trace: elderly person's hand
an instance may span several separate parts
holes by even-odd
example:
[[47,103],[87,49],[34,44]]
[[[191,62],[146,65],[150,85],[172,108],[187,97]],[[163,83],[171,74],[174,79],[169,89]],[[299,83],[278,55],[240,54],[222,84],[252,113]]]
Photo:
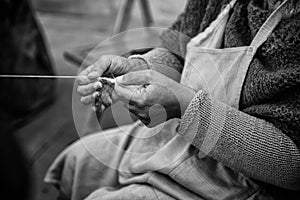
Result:
[[180,118],[184,113],[188,105],[196,93],[193,89],[186,87],[156,71],[152,70],[144,70],[142,71],[132,72],[116,78],[115,93],[119,99],[127,102],[129,110],[139,118],[143,123],[149,127],[152,127],[172,118]]
[[[110,55],[105,55],[100,58],[96,63],[90,66],[85,69],[79,74],[80,78],[78,78],[78,85],[79,85],[77,89],[78,93],[82,96],[80,101],[86,105],[95,103],[95,98],[100,95],[95,91],[102,86],[98,79],[99,77],[111,75],[118,76],[129,72],[148,69],[147,63],[140,59],[128,59],[120,56]],[[107,95],[101,95],[102,100],[105,104],[109,104],[111,100]]]

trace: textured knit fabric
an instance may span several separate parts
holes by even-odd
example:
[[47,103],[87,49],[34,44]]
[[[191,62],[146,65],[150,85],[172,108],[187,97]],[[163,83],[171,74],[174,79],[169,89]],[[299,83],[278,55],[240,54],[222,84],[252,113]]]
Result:
[[156,48],[141,56],[142,57],[148,62],[150,68],[156,70],[162,70],[156,65],[161,65],[170,66],[177,71],[179,71],[179,73],[182,69],[182,65],[180,61],[168,50],[163,48]]
[[180,81],[182,68],[182,63],[178,60],[176,56],[168,50],[163,48],[156,48],[143,55],[139,55],[139,57],[143,58],[147,63],[150,68],[161,73],[170,78],[177,81],[178,82]]
[[[182,118],[179,133],[183,133],[196,131],[198,132],[193,141],[193,145],[201,149],[207,148],[203,143],[205,139],[208,141],[217,135],[218,141],[213,150],[209,152],[210,156],[235,170],[255,179],[274,184],[286,188],[297,190],[300,186],[300,153],[297,147],[290,138],[285,135],[272,124],[237,110],[220,102],[212,100],[208,97],[207,93],[200,91],[193,99]],[[224,119],[224,123],[220,123],[220,118]],[[217,119],[212,117],[218,115]],[[218,130],[222,130],[220,134]]]
[[[178,131],[183,134],[192,129],[198,133],[193,141],[194,146],[202,149],[205,138],[213,136],[214,131],[207,128],[213,123],[216,127],[220,123],[211,117],[213,112],[225,118],[225,122],[217,144],[206,159],[210,159],[214,158],[222,163],[255,179],[274,184],[291,189],[298,189],[299,187],[299,160],[299,151],[294,142],[285,133],[263,118],[258,118],[232,108],[214,100],[209,98],[204,91],[199,91],[190,104],[181,120],[181,125]],[[63,184],[67,185],[71,188],[71,192],[76,192],[80,191],[73,184],[80,184],[92,191],[90,183],[98,183],[104,180],[103,176],[107,175],[108,171],[98,170],[97,166],[87,160],[91,155],[89,151],[84,152],[81,147],[78,152],[72,145],[72,151],[62,156],[69,158],[59,160],[59,167],[54,168],[58,177],[70,178],[70,183],[67,183],[63,180],[57,179]],[[176,176],[172,176],[175,182],[189,190],[196,189],[202,186],[210,186],[209,180],[199,184],[192,184],[202,180],[203,176],[202,165],[199,165],[199,160],[192,160],[193,163],[188,165],[175,165]],[[175,66],[176,71],[181,71],[179,61],[168,50],[156,49],[146,55],[152,69],[157,70],[161,67],[169,68]],[[110,152],[109,154],[104,154],[105,145],[114,146],[99,138],[89,137],[88,139],[94,143],[96,152],[93,155],[103,156],[108,157],[112,160],[120,159],[121,154],[114,155]],[[160,182],[169,176],[159,176],[159,185],[170,188],[178,194],[186,194],[173,182]],[[196,34],[209,24],[213,18],[200,13],[198,17],[202,15],[205,23],[199,19],[199,25],[195,31],[186,31],[192,34]],[[132,194],[137,194],[143,193],[144,187],[137,188],[129,182],[127,192],[133,191]],[[187,40],[173,40],[173,45],[179,48],[178,52],[184,51],[185,47],[182,42],[188,41]],[[141,146],[136,145],[136,140],[132,140],[128,146],[125,141],[126,147],[139,148],[146,143],[141,143]],[[182,30],[188,30],[189,26],[197,24],[196,19],[192,23],[184,25]],[[197,12],[202,10],[207,12],[214,9],[196,7]],[[126,198],[126,194],[118,194],[118,198]],[[210,2],[211,5],[222,7],[216,2]],[[212,169],[211,174],[211,181],[216,175]],[[163,141],[160,137],[155,143],[156,145]],[[197,4],[202,5],[204,1],[193,1]],[[167,131],[164,137],[171,137],[169,132]],[[134,176],[145,175],[139,171]],[[137,130],[138,133],[149,133],[145,131]],[[235,186],[240,187],[233,183],[231,188],[233,191]],[[167,199],[167,196],[159,196],[160,199]],[[63,172],[74,173],[66,175],[60,172]],[[219,184],[226,187],[225,181]],[[134,195],[127,198],[140,198]],[[218,15],[215,9],[212,15]],[[136,164],[135,160],[129,159],[132,163]],[[284,199],[293,199],[286,195]],[[107,188],[113,193],[114,188]],[[99,200],[104,197],[98,194]],[[176,34],[168,38],[176,38]],[[86,174],[94,174],[88,178]],[[110,181],[118,180],[110,177]],[[264,188],[262,187],[258,190],[263,192]],[[105,190],[101,187],[97,192]],[[88,147],[93,147],[89,144],[84,144]],[[194,10],[193,4],[189,9]],[[183,199],[197,199],[195,198],[180,198]],[[112,136],[112,132],[105,133]],[[209,199],[220,199],[218,198],[206,198]],[[191,168],[195,166],[200,168]],[[116,199],[115,196],[110,199]],[[166,130],[170,130],[169,126]],[[119,136],[115,139],[119,140]],[[182,179],[178,179],[181,175]],[[90,197],[94,197],[92,193]],[[161,190],[162,187],[157,187]],[[226,41],[224,45],[226,48]],[[184,14],[181,19],[186,15]]]
[[[300,125],[300,67],[300,12],[300,1],[291,1],[290,12],[294,7],[294,12],[285,14],[282,20],[268,39],[258,50],[251,64],[243,86],[240,103],[240,107],[242,111],[272,123],[295,142],[298,147],[300,146],[300,137],[299,133]],[[174,33],[174,30],[186,35],[191,38],[206,28],[216,17],[222,7],[229,1],[227,0],[220,1],[216,0],[189,0],[184,13],[180,15],[178,19],[172,26],[170,31],[166,31],[162,36],[163,45],[168,49],[181,55],[185,55],[187,39],[181,39],[179,34]],[[248,46],[259,29],[276,6],[279,1],[271,0],[242,0],[237,2],[234,8],[226,28],[224,43],[224,48],[242,46]]]
[[[182,120],[181,133],[194,129],[199,132],[193,142],[196,147],[201,148],[204,138],[211,133],[207,132],[207,127],[214,121],[210,121],[211,113],[225,114],[226,119],[224,127],[215,149],[211,152],[211,156],[226,165],[255,179],[292,189],[299,189],[300,171],[299,137],[300,99],[300,70],[299,66],[300,62],[299,48],[300,43],[299,32],[300,20],[299,3],[290,7],[279,25],[258,51],[251,64],[244,84],[240,102],[241,112],[218,102],[212,100],[205,96],[198,94],[191,103]],[[233,11],[226,29],[224,47],[248,46],[261,26],[273,10],[278,6],[278,2],[257,1],[238,1]],[[187,5],[186,10],[172,26],[172,30],[177,30],[191,37],[204,30],[216,16],[224,3],[218,4],[214,1],[196,1],[190,0]],[[172,66],[178,71],[182,70],[182,66],[175,56],[161,48],[153,50],[142,57],[152,63],[160,63],[159,67]],[[175,31],[167,31],[162,36],[163,44],[174,53],[184,55],[187,40],[178,39]],[[293,7],[297,11],[293,14],[289,14]],[[218,109],[226,112],[217,112]]]
[[[220,136],[214,150],[208,154],[225,165],[248,176],[261,181],[273,184],[286,188],[296,190],[300,188],[300,154],[299,150],[293,141],[279,129],[275,127],[272,123],[266,121],[249,115],[236,109],[234,109],[220,102],[210,99],[205,92],[200,91],[194,98],[182,118],[179,134],[184,134],[188,132],[197,132],[196,136],[193,141],[193,145],[200,149],[206,146],[202,143],[206,137],[212,137],[217,134]],[[167,74],[168,66],[174,66],[177,70],[181,66],[176,57],[169,53],[164,49],[158,48],[142,56],[150,65],[153,70],[163,71]],[[222,133],[216,133],[218,129],[212,129],[208,131],[208,127],[212,124],[218,124],[219,122],[213,120],[212,113],[219,116],[218,118],[226,118],[224,125],[221,129]],[[156,65],[157,62],[161,65]]]

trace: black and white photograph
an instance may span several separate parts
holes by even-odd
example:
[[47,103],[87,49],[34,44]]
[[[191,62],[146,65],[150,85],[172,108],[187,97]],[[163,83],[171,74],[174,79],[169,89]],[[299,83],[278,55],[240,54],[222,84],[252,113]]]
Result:
[[2,90],[0,94],[0,155],[1,199],[18,200],[291,200],[300,198],[300,0],[0,0],[0,83]]

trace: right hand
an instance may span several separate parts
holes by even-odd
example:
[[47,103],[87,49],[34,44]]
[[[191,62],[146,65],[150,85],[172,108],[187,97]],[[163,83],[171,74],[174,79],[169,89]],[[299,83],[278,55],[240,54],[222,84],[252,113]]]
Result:
[[[78,86],[77,90],[81,97],[81,102],[86,105],[93,104],[96,97],[100,94],[97,94],[96,90],[103,86],[101,84],[98,80],[99,77],[111,75],[116,76],[122,75],[134,71],[145,70],[149,68],[146,62],[140,59],[128,59],[120,56],[110,55],[105,55],[100,57],[100,59],[94,64],[88,67],[79,73],[80,78],[78,78]],[[102,102],[111,101],[110,97],[102,96]]]

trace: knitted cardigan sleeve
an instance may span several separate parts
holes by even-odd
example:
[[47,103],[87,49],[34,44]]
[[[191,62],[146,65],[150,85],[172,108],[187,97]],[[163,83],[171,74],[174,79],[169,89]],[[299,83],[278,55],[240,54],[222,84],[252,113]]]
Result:
[[[280,130],[271,123],[264,120],[249,115],[218,101],[210,99],[208,94],[203,91],[199,91],[189,105],[182,118],[179,133],[183,135],[196,147],[208,155],[227,166],[252,178],[288,189],[295,190],[300,190],[300,151],[292,140]],[[144,59],[152,69],[159,71],[169,77],[172,76],[172,68],[179,69],[182,65],[173,54],[167,50],[162,48],[158,48],[139,56]]]
[[[227,166],[252,178],[275,185],[288,189],[296,190],[300,190],[300,152],[293,140],[272,124],[262,119],[257,118],[240,111],[220,102],[210,99],[208,95],[204,91],[199,91],[190,104],[181,120],[181,125],[178,133],[184,135],[195,146],[203,152]],[[188,41],[180,39],[177,31],[186,33],[189,37],[193,37],[197,32],[198,28],[197,24],[191,25],[195,21],[183,22],[187,11],[192,12],[198,19],[198,23],[202,21],[204,11],[197,13],[192,9],[198,7],[192,4],[203,4],[202,8],[206,7],[207,1],[188,1],[186,12],[179,16],[178,20],[174,23],[170,30],[165,32],[162,36],[162,39],[164,48],[157,48],[141,56],[148,63],[151,68],[160,72],[170,77],[168,71],[170,68],[180,72],[183,66],[173,53],[184,56],[185,52],[184,46]],[[197,27],[192,30],[188,27]],[[190,25],[185,27],[184,24]]]
[[300,151],[292,140],[269,122],[249,115],[220,102],[211,99],[206,92],[199,91],[192,100],[185,112],[181,120],[181,124],[178,132],[185,137],[196,147],[202,152],[227,166],[252,178],[288,189],[295,190],[300,190]]

